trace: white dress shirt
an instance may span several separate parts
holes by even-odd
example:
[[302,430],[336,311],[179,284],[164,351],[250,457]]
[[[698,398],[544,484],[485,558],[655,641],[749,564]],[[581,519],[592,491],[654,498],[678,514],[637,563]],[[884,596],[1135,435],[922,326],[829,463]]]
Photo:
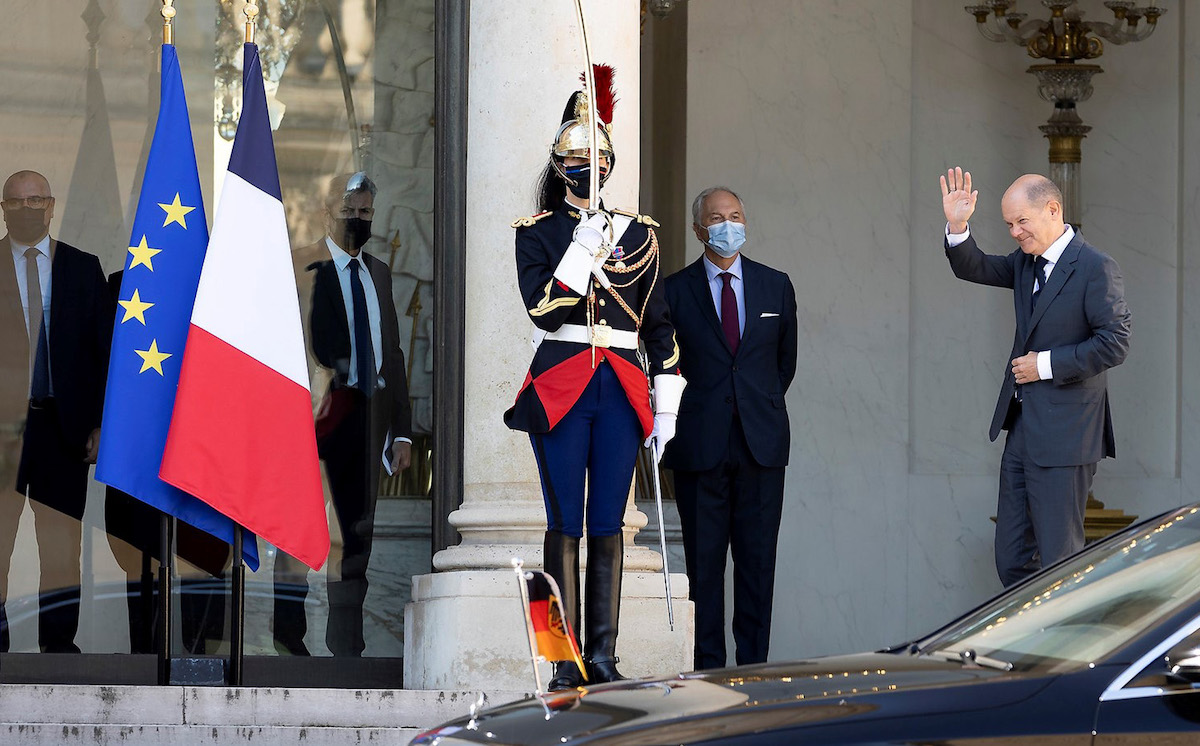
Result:
[[[1044,270],[1045,278],[1048,280],[1063,252],[1075,235],[1073,227],[1068,223],[1062,235],[1051,244],[1041,256],[1046,259],[1046,265]],[[1037,356],[1037,365],[1040,380],[1049,380],[1053,378],[1051,356],[1051,351],[1038,351]],[[970,236],[970,227],[966,232],[955,234],[950,232],[948,223],[946,229],[946,238],[948,246],[954,247],[964,242]],[[1040,289],[1041,279],[1035,275],[1034,291]]]
[[[340,247],[336,243],[330,236],[326,236],[325,242],[336,267],[351,338],[351,356],[347,382],[348,386],[353,387],[357,385],[357,353],[354,342],[354,318],[350,271],[349,266],[351,261],[359,262],[359,277],[363,287],[367,309],[377,374],[381,370],[382,360],[381,316],[379,300],[371,274],[362,259],[362,252],[356,257],[352,257]],[[383,462],[388,474],[392,474],[389,456],[390,448],[385,446]],[[411,443],[410,438],[397,436],[391,439],[392,443],[400,442]]]
[[731,276],[730,283],[736,298],[738,312],[739,332],[739,337],[744,334],[745,322],[745,310],[744,287],[742,272],[742,258],[740,252],[735,258],[733,263],[727,270],[723,270],[711,262],[707,255],[703,255],[703,262],[718,319],[721,321],[723,281],[719,275],[723,272],[728,272]]
[[364,292],[377,374],[381,368],[382,357],[381,320],[379,300],[371,274],[363,261],[361,252],[357,257],[352,257],[327,236],[325,240],[332,259],[336,267],[350,333],[351,345],[351,356],[347,384],[350,388],[358,385],[357,351],[354,342],[354,327],[355,323],[351,285],[351,273],[349,267],[352,261],[359,263],[359,276]]
[[51,259],[49,253],[50,237],[46,235],[34,246],[20,244],[9,235],[9,237],[18,287],[27,326],[29,330],[29,306],[27,287],[27,260],[24,253],[30,248],[36,248],[39,253],[37,257],[38,268],[42,297],[44,320],[43,324],[47,331],[48,340],[49,326],[45,321],[48,317],[50,307],[52,287],[51,278]]

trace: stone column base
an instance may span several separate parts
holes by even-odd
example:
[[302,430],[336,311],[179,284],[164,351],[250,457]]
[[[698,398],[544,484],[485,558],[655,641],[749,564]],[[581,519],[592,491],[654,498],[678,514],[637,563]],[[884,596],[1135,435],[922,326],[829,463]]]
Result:
[[[516,574],[511,570],[441,572],[413,577],[413,601],[405,607],[404,685],[406,689],[476,689],[533,691],[534,681]],[[662,574],[624,573],[617,649],[622,673],[631,677],[669,674],[692,669],[694,638],[694,609],[688,597],[687,575],[672,573],[671,580],[675,623],[674,632],[669,630]],[[543,687],[549,679],[550,664],[541,664]]]

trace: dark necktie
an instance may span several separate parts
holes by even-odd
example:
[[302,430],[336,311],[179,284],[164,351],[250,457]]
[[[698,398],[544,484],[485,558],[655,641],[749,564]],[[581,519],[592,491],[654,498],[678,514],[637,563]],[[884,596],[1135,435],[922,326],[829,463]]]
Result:
[[1032,302],[1031,307],[1035,307],[1042,288],[1044,287],[1047,281],[1045,273],[1045,269],[1048,264],[1048,260],[1043,256],[1039,256],[1035,258],[1035,266],[1036,282],[1034,290],[1032,294]]
[[365,293],[359,272],[360,263],[358,258],[352,258],[349,265],[352,300],[354,349],[357,363],[357,388],[369,397],[373,394],[376,382],[376,368]]
[[722,279],[721,306],[721,319],[724,335],[732,353],[736,355],[740,340],[738,309],[736,296],[731,284],[732,275],[727,272],[723,272],[718,275]]
[[37,259],[40,253],[36,248],[30,248],[25,252],[26,264],[26,288],[28,303],[28,321],[27,326],[30,356],[30,374],[31,378],[30,395],[33,400],[41,400],[49,396],[48,343],[44,322],[43,300]]

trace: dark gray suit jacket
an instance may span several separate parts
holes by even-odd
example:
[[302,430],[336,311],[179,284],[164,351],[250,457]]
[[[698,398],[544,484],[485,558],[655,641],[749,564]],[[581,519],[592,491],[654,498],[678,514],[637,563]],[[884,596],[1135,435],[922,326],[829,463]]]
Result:
[[1016,328],[989,434],[994,441],[1004,426],[1014,398],[1015,384],[1010,361],[1031,351],[1050,351],[1053,379],[1021,385],[1022,417],[1027,424],[1028,452],[1034,463],[1043,467],[1072,466],[1095,463],[1116,453],[1107,388],[1106,370],[1124,362],[1129,349],[1131,316],[1124,298],[1123,278],[1116,261],[1089,245],[1077,231],[1058,261],[1033,307],[1034,257],[1018,250],[1004,256],[984,254],[971,237],[958,246],[945,249],[955,276],[968,281],[1013,289]]

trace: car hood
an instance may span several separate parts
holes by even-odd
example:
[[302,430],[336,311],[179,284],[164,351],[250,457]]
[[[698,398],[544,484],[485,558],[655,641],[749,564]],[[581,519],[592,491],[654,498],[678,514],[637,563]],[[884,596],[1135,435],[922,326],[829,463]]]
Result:
[[[883,718],[909,714],[1000,707],[1029,697],[1049,682],[1044,675],[1021,674],[915,656],[872,653],[690,673],[668,678],[636,680],[547,695],[544,706],[535,699],[504,705],[434,730],[424,743],[452,743],[528,744],[563,743],[648,744],[660,736],[665,742],[686,743],[770,728],[828,724],[844,719]],[[982,699],[975,690],[976,685],[1002,681],[1006,684]],[[937,689],[938,696],[915,696],[922,691]]]

